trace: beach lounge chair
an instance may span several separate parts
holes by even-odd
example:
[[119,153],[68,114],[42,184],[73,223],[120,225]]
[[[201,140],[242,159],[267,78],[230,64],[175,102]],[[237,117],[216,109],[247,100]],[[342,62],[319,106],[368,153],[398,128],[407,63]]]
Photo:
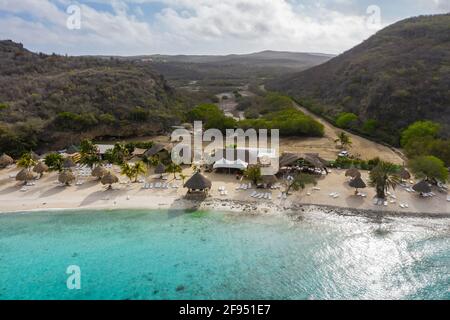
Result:
[[250,197],[254,197],[257,193],[258,192],[254,191],[250,194]]
[[270,192],[268,195],[268,200],[272,200],[272,195]]
[[23,187],[20,189],[21,192],[25,192],[29,190],[27,189],[29,188]]
[[287,198],[287,194],[284,193],[282,197],[285,201]]

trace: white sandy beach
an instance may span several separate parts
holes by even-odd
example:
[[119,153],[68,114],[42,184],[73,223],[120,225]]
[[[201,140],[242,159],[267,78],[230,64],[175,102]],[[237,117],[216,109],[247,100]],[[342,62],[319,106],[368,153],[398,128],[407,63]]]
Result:
[[[235,175],[215,174],[205,174],[213,183],[213,188],[209,196],[200,207],[206,209],[216,209],[236,211],[259,211],[276,213],[283,210],[288,211],[304,206],[314,205],[328,207],[355,209],[359,211],[373,211],[392,214],[402,214],[450,216],[450,202],[446,202],[448,195],[435,191],[436,196],[432,198],[422,198],[416,193],[408,192],[401,187],[392,192],[393,197],[389,198],[387,207],[374,205],[372,200],[375,195],[374,189],[370,188],[362,190],[368,196],[364,198],[354,195],[354,189],[350,188],[347,183],[348,179],[345,175],[345,170],[334,170],[331,174],[320,179],[316,187],[310,186],[302,191],[294,192],[286,199],[279,199],[280,190],[235,190],[242,183],[235,179]],[[127,208],[152,209],[183,209],[192,207],[192,202],[184,200],[187,190],[182,187],[178,188],[145,190],[142,183],[129,183],[126,177],[120,176],[121,184],[115,184],[113,190],[109,190],[93,177],[78,178],[83,181],[83,185],[62,186],[57,183],[57,173],[47,173],[42,179],[35,181],[35,185],[27,187],[28,191],[20,191],[23,185],[12,178],[19,170],[13,167],[0,171],[0,212],[60,209],[123,209]],[[263,199],[255,199],[249,196],[255,191],[260,192],[270,192],[273,200]],[[183,181],[174,179],[171,174],[166,182],[181,186]],[[225,187],[228,193],[226,196],[220,195],[219,187]],[[151,176],[146,178],[148,182],[160,181]],[[368,172],[363,172],[363,179],[367,181]],[[407,204],[409,208],[400,208],[400,204]],[[187,168],[185,174],[189,175],[191,170]],[[338,193],[338,196],[329,196],[333,193]]]

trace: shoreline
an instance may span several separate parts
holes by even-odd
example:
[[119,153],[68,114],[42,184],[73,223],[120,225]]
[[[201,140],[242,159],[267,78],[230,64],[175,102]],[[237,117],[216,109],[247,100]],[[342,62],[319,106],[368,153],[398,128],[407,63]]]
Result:
[[321,213],[352,217],[381,218],[412,218],[435,219],[450,219],[450,213],[435,213],[427,212],[423,213],[400,211],[386,211],[371,209],[359,209],[328,205],[308,203],[302,203],[285,205],[269,204],[259,204],[254,202],[246,201],[213,198],[202,201],[189,200],[180,198],[174,201],[175,206],[171,207],[147,206],[116,206],[112,207],[100,206],[74,207],[58,207],[28,209],[5,211],[0,211],[0,215],[40,212],[70,212],[93,211],[109,211],[132,210],[191,211],[197,210],[202,211],[221,211],[249,215],[266,215],[277,216],[298,217],[305,213],[313,213],[320,210]]

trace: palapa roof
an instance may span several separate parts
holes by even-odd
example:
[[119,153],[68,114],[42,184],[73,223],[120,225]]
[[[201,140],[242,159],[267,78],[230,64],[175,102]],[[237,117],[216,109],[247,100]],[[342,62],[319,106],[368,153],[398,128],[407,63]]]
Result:
[[4,155],[0,156],[0,167],[5,167],[14,163],[14,162],[13,158],[6,154],[2,154]]
[[358,176],[356,177],[349,182],[350,187],[358,189],[362,189],[367,187],[366,183],[362,180],[360,176]]
[[282,167],[290,166],[296,164],[297,161],[301,159],[301,156],[297,154],[291,153],[283,153],[280,158],[279,161],[279,166]]
[[22,169],[16,176],[16,180],[19,181],[28,181],[33,179],[34,177],[33,173],[27,169]]
[[345,174],[346,177],[350,177],[354,178],[361,177],[361,174],[359,170],[353,167],[349,169],[348,169]]
[[115,183],[118,183],[119,181],[118,177],[113,174],[110,172],[107,173],[107,174],[102,177],[101,182],[104,185],[111,185]]
[[262,176],[261,178],[263,182],[263,183],[268,184],[274,184],[278,182],[278,180],[276,176],[274,175],[265,175],[267,176]]
[[132,151],[132,156],[143,156],[145,154],[146,150],[147,149],[135,148],[133,152]]
[[61,183],[66,184],[70,184],[71,182],[75,181],[76,178],[74,174],[71,170],[66,170],[59,174],[58,181]]
[[74,154],[79,152],[79,148],[77,146],[73,145],[72,145],[68,147],[66,151],[67,154]]
[[427,181],[423,180],[422,181],[418,183],[412,187],[416,192],[423,193],[430,193],[432,191],[431,187]]
[[402,168],[400,172],[400,175],[401,179],[406,180],[410,179],[411,178],[411,174],[409,172],[406,168]]
[[154,172],[156,173],[154,174],[164,174],[166,170],[166,167],[161,163],[159,163],[155,168]]
[[36,153],[32,151],[30,152],[31,158],[35,161],[36,161],[40,160],[40,156]]
[[49,170],[48,166],[43,162],[39,162],[33,169],[33,171],[39,174],[43,173]]
[[312,165],[317,168],[322,168],[326,167],[327,163],[326,161],[321,158],[320,158],[319,154],[305,154],[303,157],[304,160]]
[[209,189],[213,186],[212,185],[211,181],[204,176],[199,172],[197,172],[185,183],[184,187],[189,189],[196,190],[204,190]]
[[96,177],[101,178],[107,174],[109,172],[102,166],[96,166],[92,171],[92,176]]
[[170,145],[166,145],[158,143],[155,143],[152,147],[145,152],[144,155],[148,157],[151,157],[155,155],[164,150],[171,152],[172,148],[172,146]]
[[71,168],[76,166],[75,162],[69,157],[70,158],[66,158],[63,163],[63,167],[66,168]]

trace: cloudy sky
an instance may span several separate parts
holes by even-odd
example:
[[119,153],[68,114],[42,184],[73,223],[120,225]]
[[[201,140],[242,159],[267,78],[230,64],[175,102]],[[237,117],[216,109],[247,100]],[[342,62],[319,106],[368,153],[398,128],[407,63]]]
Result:
[[0,0],[0,39],[10,39],[22,43],[28,48],[34,51],[75,55],[98,54],[133,55],[160,53],[167,54],[213,54],[246,53],[264,50],[276,50],[331,53],[336,54],[349,49],[367,38],[381,28],[401,19],[422,14],[450,13],[450,0],[173,0],[20,0]]

